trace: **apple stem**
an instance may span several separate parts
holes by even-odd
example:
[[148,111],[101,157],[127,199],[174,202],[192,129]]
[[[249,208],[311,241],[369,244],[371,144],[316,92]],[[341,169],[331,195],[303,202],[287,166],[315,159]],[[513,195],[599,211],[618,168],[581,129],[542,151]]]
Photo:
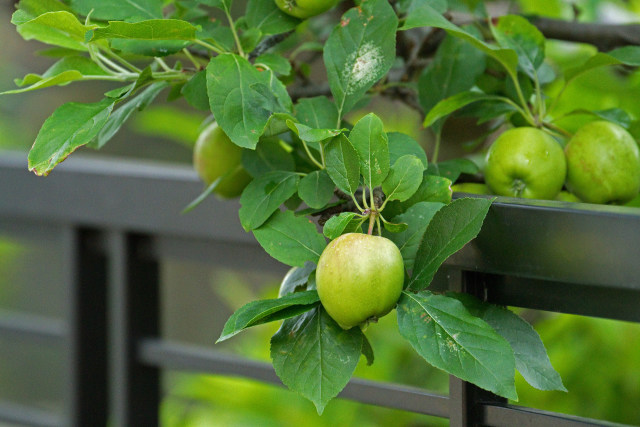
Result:
[[375,222],[375,216],[372,212],[369,217],[369,222],[368,235],[372,235]]

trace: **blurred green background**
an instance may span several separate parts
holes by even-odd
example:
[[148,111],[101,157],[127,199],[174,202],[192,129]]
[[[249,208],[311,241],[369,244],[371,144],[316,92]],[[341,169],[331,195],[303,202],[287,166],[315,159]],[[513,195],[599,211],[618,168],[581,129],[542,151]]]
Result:
[[[640,325],[592,318],[527,311],[520,313],[534,324],[548,350],[552,363],[561,375],[569,393],[536,391],[518,377],[519,404],[550,410],[630,424],[640,424]],[[240,379],[169,372],[165,373],[165,397],[162,404],[162,426],[311,426],[358,425],[435,426],[448,424],[443,420],[340,400],[332,401],[321,418],[311,403],[285,389]],[[163,334],[168,338],[211,347],[229,313],[253,298],[275,296],[279,276],[255,272],[240,272],[203,264],[167,259],[163,264]],[[34,234],[16,233],[16,223],[0,222],[0,313],[11,311],[62,319],[68,304],[64,299],[64,278],[56,252],[63,244],[63,235],[42,225],[30,224]],[[205,115],[187,107],[183,102],[162,102],[137,115],[99,154],[83,149],[79,153],[190,163],[192,146]],[[57,345],[34,346],[10,339],[0,340],[0,398],[63,412],[65,348]],[[19,150],[27,152],[41,124],[59,104],[69,101],[92,102],[112,86],[81,83],[74,86],[0,97],[0,149]],[[370,368],[361,363],[356,372],[357,377],[407,384],[447,393],[448,376],[427,366],[396,332],[394,315],[389,315],[368,331],[377,360]],[[577,105],[589,109],[624,108],[636,121],[640,116],[640,74],[635,70],[600,68],[581,75],[565,94],[558,111],[566,111]],[[576,8],[581,12],[578,19],[617,23],[639,21],[640,1],[554,1],[522,0],[518,2],[489,2],[506,10],[573,19]],[[43,72],[54,60],[36,53],[45,46],[22,41],[9,21],[13,2],[4,2],[0,9],[0,91],[13,88],[13,80],[31,72]],[[268,361],[268,341],[278,325],[266,325],[250,330],[215,348],[260,360]],[[594,52],[590,46],[549,41],[547,51],[551,64],[559,69],[577,63]],[[584,118],[576,117],[563,124],[570,129],[577,127]],[[452,130],[447,143],[454,147],[462,143]],[[428,145],[430,136],[424,135],[423,144]],[[547,93],[555,94],[553,83]]]

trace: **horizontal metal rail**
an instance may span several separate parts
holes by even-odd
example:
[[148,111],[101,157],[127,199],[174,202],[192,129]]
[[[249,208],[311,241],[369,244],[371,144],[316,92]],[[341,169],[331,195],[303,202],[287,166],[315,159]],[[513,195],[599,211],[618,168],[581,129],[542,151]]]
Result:
[[0,421],[36,427],[60,427],[64,425],[63,419],[57,414],[47,411],[22,405],[0,401]]
[[626,425],[562,414],[555,413],[510,405],[501,406],[495,405],[487,404],[481,406],[481,415],[480,419],[482,424],[497,427],[511,427],[515,426],[522,427],[587,427],[594,426],[605,427],[624,426]]
[[0,337],[9,337],[13,339],[32,339],[52,341],[53,343],[62,342],[68,337],[68,329],[65,322],[45,317],[15,312],[4,310],[0,310]]

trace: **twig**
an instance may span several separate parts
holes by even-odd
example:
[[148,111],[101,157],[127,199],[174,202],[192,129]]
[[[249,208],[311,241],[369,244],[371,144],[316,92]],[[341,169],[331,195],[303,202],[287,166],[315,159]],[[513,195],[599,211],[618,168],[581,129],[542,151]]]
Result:
[[257,45],[254,49],[249,55],[249,60],[253,60],[264,53],[268,50],[277,45],[289,37],[294,31],[292,30],[287,32],[270,36],[266,38]]

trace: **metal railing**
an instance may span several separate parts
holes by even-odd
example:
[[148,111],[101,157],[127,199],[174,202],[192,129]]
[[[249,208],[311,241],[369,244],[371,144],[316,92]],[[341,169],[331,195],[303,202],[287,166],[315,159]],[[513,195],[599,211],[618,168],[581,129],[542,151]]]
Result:
[[[9,315],[0,317],[0,337],[15,334],[34,340],[59,340],[68,343],[69,395],[63,415],[0,401],[0,420],[34,426],[149,426],[158,424],[162,370],[183,370],[245,377],[280,385],[270,364],[229,356],[211,349],[164,340],[160,333],[160,260],[168,255],[203,260],[217,259],[222,264],[244,268],[249,258],[254,269],[285,270],[269,257],[239,225],[236,202],[223,202],[210,198],[188,215],[178,214],[203,189],[195,174],[187,167],[75,157],[57,168],[49,178],[37,178],[26,171],[24,154],[1,153],[0,158],[0,220],[11,223],[54,225],[65,238],[64,262],[71,302],[67,319],[58,322],[35,316]],[[637,260],[637,244],[640,240],[640,210],[609,207],[500,199],[492,205],[480,236],[448,260],[439,273],[434,286],[471,293],[498,304],[640,322],[640,264]],[[604,422],[515,406],[464,381],[451,376],[448,396],[413,387],[353,378],[340,397],[370,404],[448,418],[452,426],[482,425],[505,426],[567,426],[610,425]]]

